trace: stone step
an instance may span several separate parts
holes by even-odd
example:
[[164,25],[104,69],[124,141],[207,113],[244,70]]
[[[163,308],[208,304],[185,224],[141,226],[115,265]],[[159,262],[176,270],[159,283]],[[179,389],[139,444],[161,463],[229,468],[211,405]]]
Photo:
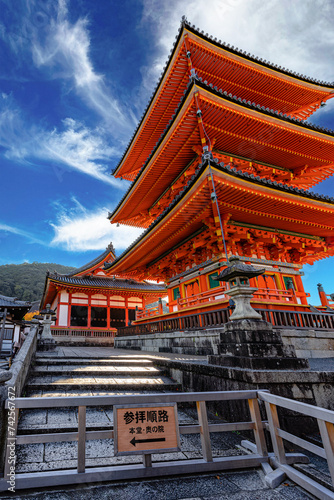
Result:
[[[58,386],[53,389],[49,387],[47,387],[40,389],[26,387],[25,397],[39,398],[40,397],[60,397],[62,398],[84,396],[103,396],[126,395],[152,394],[156,394],[168,392],[163,385],[156,385],[154,386],[146,386],[145,388],[139,387],[138,390],[134,390],[134,387],[127,387],[121,390],[117,386],[102,388],[98,387],[92,388],[71,388],[67,390]],[[173,386],[173,390],[178,390],[178,386]],[[157,389],[153,391],[153,387]],[[137,389],[136,385],[135,389]]]
[[64,376],[80,374],[80,376],[85,375],[100,375],[104,376],[109,375],[115,376],[116,375],[143,376],[147,377],[154,376],[163,375],[163,371],[152,366],[123,367],[119,366],[115,367],[111,366],[98,366],[100,367],[85,365],[53,365],[49,366],[36,366],[31,372],[31,376],[43,375],[58,376]]
[[84,388],[85,390],[96,389],[116,389],[117,391],[135,387],[138,391],[150,387],[164,387],[164,390],[174,390],[179,387],[179,384],[164,376],[138,377],[133,377],[129,375],[117,376],[80,376],[72,376],[68,377],[59,375],[34,376],[30,377],[26,386],[27,390],[35,389],[40,390],[46,390],[53,391],[61,389],[68,391],[74,391],[79,388]]
[[58,358],[35,357],[35,366],[42,366],[46,365],[50,366],[71,364],[72,365],[84,365],[103,366],[107,365],[114,366],[132,366],[153,365],[153,361],[150,359],[133,359],[116,357],[110,358],[85,358],[85,359],[69,357],[69,358],[64,357]]

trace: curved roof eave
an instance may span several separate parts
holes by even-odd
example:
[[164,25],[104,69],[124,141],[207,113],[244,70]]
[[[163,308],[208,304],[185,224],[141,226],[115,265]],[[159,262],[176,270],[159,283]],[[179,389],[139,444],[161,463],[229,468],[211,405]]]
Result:
[[257,176],[230,167],[229,165],[219,164],[219,159],[212,159],[211,161],[206,159],[198,166],[196,171],[186,185],[174,199],[170,204],[144,232],[119,256],[110,264],[105,266],[106,270],[110,269],[120,262],[139,242],[153,230],[156,225],[160,223],[163,219],[188,192],[206,168],[210,165],[219,167],[224,172],[237,177],[242,178],[252,183],[273,188],[277,190],[311,199],[328,203],[334,204],[334,197],[330,197],[290,186],[267,179],[263,179]]
[[165,128],[155,146],[152,150],[144,164],[139,171],[128,189],[113,211],[109,213],[107,218],[110,220],[116,213],[132,191],[157,150],[170,129],[177,118],[179,113],[182,108],[185,101],[195,86],[202,88],[230,102],[235,103],[244,107],[261,113],[268,116],[274,117],[285,122],[300,126],[306,129],[311,130],[334,137],[334,130],[332,130],[312,124],[306,121],[301,120],[256,104],[237,97],[220,89],[219,90],[211,84],[203,82],[201,78],[196,77],[190,81],[188,87],[179,103],[178,107],[175,111],[171,119]]
[[224,50],[267,68],[302,81],[310,84],[323,86],[329,89],[334,89],[334,82],[330,82],[320,81],[304,75],[294,72],[252,55],[227,44],[207,34],[206,34],[194,25],[190,23],[183,17],[180,26],[178,35],[175,37],[175,41],[169,55],[162,72],[139,122],[118,164],[111,175],[115,175],[121,166],[146,116],[149,111],[151,104],[158,92],[161,84],[167,72],[174,55],[180,39],[185,28],[197,36]]

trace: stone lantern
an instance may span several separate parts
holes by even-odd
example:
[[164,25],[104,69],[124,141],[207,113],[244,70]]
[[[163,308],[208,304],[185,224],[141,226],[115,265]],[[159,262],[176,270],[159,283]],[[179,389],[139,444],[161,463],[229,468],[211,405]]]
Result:
[[225,292],[235,301],[235,309],[229,319],[220,332],[220,341],[218,345],[218,355],[209,355],[208,359],[209,363],[229,367],[253,370],[303,369],[308,367],[308,361],[302,358],[298,359],[293,346],[284,346],[279,330],[273,330],[273,325],[262,319],[261,315],[254,310],[250,303],[254,292],[258,289],[249,286],[249,278],[255,277],[264,273],[266,269],[257,269],[250,265],[243,264],[238,257],[231,256],[229,260],[229,265],[215,279],[219,281],[229,282],[231,288]]
[[39,320],[42,319],[41,323],[43,328],[40,338],[38,342],[38,350],[47,351],[54,351],[56,347],[56,343],[51,333],[51,326],[52,322],[56,319],[55,311],[52,310],[50,304],[47,304],[45,309],[41,310],[39,315],[35,315],[37,316],[33,317]]
[[230,321],[245,319],[262,319],[260,314],[254,310],[250,303],[254,292],[258,289],[249,285],[249,278],[251,278],[264,274],[265,269],[257,269],[250,265],[243,264],[237,256],[233,256],[229,258],[229,266],[223,270],[215,280],[226,282],[230,283],[230,289],[224,292],[232,298],[235,304],[235,309],[230,317]]

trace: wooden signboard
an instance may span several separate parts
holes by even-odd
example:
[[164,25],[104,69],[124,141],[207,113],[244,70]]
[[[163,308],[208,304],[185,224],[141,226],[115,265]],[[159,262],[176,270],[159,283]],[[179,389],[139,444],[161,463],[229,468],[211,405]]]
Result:
[[137,454],[146,454],[177,451],[180,451],[179,427],[178,423],[176,403],[171,404],[150,405],[124,406],[114,406],[114,456]]

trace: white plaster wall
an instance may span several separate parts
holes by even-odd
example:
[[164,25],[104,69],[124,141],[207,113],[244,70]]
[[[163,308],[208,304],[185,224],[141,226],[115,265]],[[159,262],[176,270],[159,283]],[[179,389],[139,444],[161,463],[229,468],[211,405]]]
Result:
[[128,299],[128,303],[130,307],[131,306],[135,307],[137,305],[141,307],[142,305],[142,299],[141,299],[137,297],[131,297]]
[[106,306],[107,304],[107,297],[102,294],[94,294],[96,295],[92,295],[91,300],[91,305],[102,305]]
[[121,306],[125,306],[125,299],[123,297],[114,295],[116,296],[111,296],[110,301],[110,305],[114,307]]
[[69,298],[69,294],[65,291],[61,291],[60,297],[60,301],[63,302],[68,302]]
[[14,333],[13,340],[14,342],[18,342],[20,337],[20,326],[16,325],[14,328]]
[[58,315],[59,321],[59,326],[69,326],[67,325],[68,313],[68,305],[61,305],[63,304],[59,305],[59,311]]

